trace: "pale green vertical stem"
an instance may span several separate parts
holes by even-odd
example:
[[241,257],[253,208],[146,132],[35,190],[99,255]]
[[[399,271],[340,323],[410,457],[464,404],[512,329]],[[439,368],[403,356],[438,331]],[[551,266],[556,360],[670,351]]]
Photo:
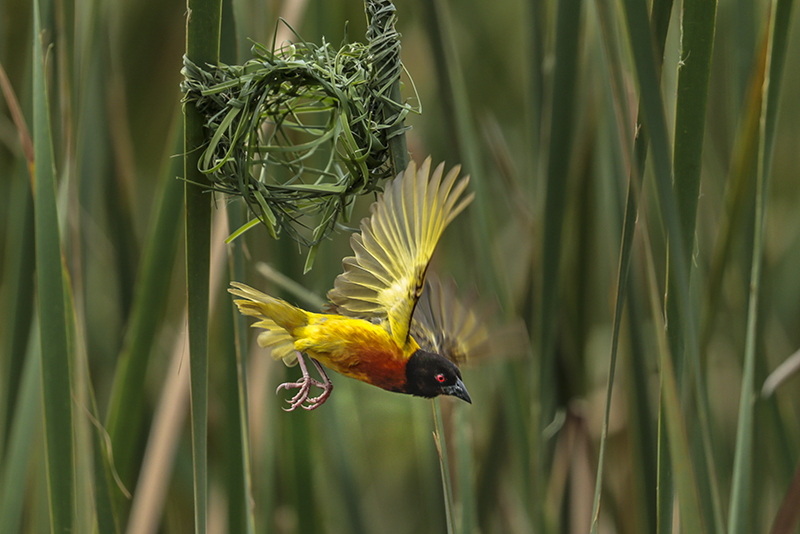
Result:
[[705,532],[705,528],[697,500],[698,496],[690,458],[687,431],[681,408],[673,360],[670,354],[658,298],[659,292],[656,279],[653,254],[648,235],[644,232],[651,310],[651,314],[656,320],[655,328],[660,360],[662,368],[660,374],[661,402],[662,408],[659,414],[669,445],[669,456],[663,455],[658,458],[670,457],[670,463],[676,469],[675,484],[681,505],[680,517],[684,532],[701,533]]
[[[666,434],[665,420],[661,415],[661,404],[659,404],[656,486],[656,513],[657,531],[662,534],[670,534],[672,530],[672,525],[674,490],[668,440]],[[653,4],[651,19],[652,30],[655,36],[656,60],[661,68],[663,61],[665,44],[670,22],[673,0],[656,0]],[[643,102],[640,98],[639,113],[639,124],[641,124],[643,151],[648,150],[643,146],[649,143],[650,139],[645,127]],[[643,155],[641,168],[643,177],[645,157]],[[663,69],[659,68],[657,75]],[[640,142],[638,136],[636,142]]]
[[772,0],[766,73],[764,79],[760,125],[755,223],[744,361],[740,399],[728,527],[729,534],[743,534],[750,531],[752,515],[750,510],[752,465],[754,382],[760,279],[764,248],[764,232],[768,194],[781,82],[783,74],[789,30],[793,5],[793,0]]
[[55,172],[45,77],[44,58],[40,37],[39,0],[34,2],[33,94],[34,104],[33,136],[35,160],[34,199],[38,312],[39,310],[47,474],[51,532],[60,534],[72,532],[75,510],[73,423],[70,372],[70,347],[68,341],[64,288],[63,264],[56,199]]
[[[237,442],[240,449],[239,457],[242,464],[235,467],[241,470],[241,497],[244,501],[236,505],[243,508],[242,512],[245,526],[245,532],[251,533],[255,531],[252,501],[253,490],[251,472],[250,440],[248,406],[247,381],[246,373],[247,365],[246,356],[248,352],[248,335],[245,317],[237,311],[229,299],[227,306],[233,315],[234,326],[235,348],[236,391],[238,412],[238,428],[239,436],[237,440],[231,440],[231,443]],[[245,280],[243,241],[234,241],[229,247],[230,272],[232,280]],[[227,210],[228,214],[229,228],[239,228],[243,222],[244,206],[240,201],[229,206]],[[231,498],[236,498],[232,493]]]
[[[226,440],[230,460],[227,465],[228,473],[228,518],[229,532],[253,534],[255,530],[252,495],[247,384],[246,370],[247,366],[248,330],[245,318],[236,308],[226,292],[222,308],[227,311],[226,330],[230,338],[230,350],[225,351],[226,365],[226,399],[229,434]],[[229,64],[237,63],[236,23],[233,0],[225,0],[222,5],[220,48],[220,61]],[[228,270],[231,280],[245,280],[243,240],[231,242],[228,248]],[[245,205],[242,201],[231,203],[226,209],[229,229],[240,228],[244,222]]]
[[475,483],[473,469],[473,451],[468,413],[470,406],[457,405],[454,409],[456,446],[458,483],[461,503],[459,531],[465,534],[473,534],[477,529]]
[[[207,439],[208,379],[208,331],[211,195],[205,186],[209,183],[207,177],[198,170],[198,162],[206,136],[204,118],[194,105],[190,104],[184,106],[184,163],[186,222],[186,270],[191,385],[190,391],[194,479],[195,533],[205,534],[207,527]],[[186,56],[197,65],[217,65],[219,53],[221,14],[221,0],[188,0],[186,32]]]
[[452,496],[452,487],[450,475],[448,455],[445,435],[440,403],[438,398],[433,398],[432,403],[434,426],[434,437],[440,463],[440,467],[444,496],[447,528],[448,534],[455,534],[456,530],[453,516],[454,512],[454,504]]

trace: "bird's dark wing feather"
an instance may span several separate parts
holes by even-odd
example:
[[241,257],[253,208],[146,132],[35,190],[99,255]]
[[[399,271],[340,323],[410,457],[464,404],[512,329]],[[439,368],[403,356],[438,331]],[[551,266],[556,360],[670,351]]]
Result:
[[411,334],[424,350],[437,353],[458,364],[486,353],[490,350],[488,331],[483,321],[475,312],[471,302],[464,304],[456,296],[456,285],[452,278],[448,278],[443,282],[432,273],[427,278],[424,291],[415,310],[411,330]]

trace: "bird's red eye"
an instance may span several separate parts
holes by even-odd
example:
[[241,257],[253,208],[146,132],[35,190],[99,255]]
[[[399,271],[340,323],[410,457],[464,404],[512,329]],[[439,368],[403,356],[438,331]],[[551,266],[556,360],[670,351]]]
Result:
[[440,373],[435,376],[436,380],[440,383],[444,383],[445,382],[445,378],[444,374]]

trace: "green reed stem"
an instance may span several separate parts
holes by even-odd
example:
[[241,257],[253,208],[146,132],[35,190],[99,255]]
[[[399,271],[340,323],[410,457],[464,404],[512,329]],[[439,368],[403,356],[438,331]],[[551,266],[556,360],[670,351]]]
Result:
[[[194,482],[194,501],[195,533],[205,534],[207,529],[208,485],[207,477],[208,379],[208,334],[211,197],[208,187],[210,183],[207,177],[199,171],[198,165],[202,147],[206,139],[205,119],[193,104],[184,106],[184,166],[186,218],[186,273],[191,384],[190,388]],[[186,56],[198,65],[216,65],[219,58],[219,51],[221,16],[221,0],[188,0],[186,32]]]

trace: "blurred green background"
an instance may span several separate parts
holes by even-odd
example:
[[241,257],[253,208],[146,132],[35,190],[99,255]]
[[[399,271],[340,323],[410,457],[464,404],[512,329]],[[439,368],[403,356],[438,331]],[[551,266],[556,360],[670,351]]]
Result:
[[[397,1],[403,61],[419,92],[423,113],[408,117],[411,157],[461,164],[479,198],[445,233],[432,266],[496,304],[493,330],[522,318],[530,335],[530,353],[477,361],[463,370],[474,405],[441,400],[452,504],[446,507],[430,401],[388,393],[337,375],[335,395],[312,413],[284,413],[274,387],[299,373],[271,360],[247,331],[246,367],[249,426],[240,424],[231,302],[224,208],[237,209],[240,201],[215,200],[209,346],[208,531],[294,533],[589,532],[602,437],[607,429],[598,532],[796,532],[800,490],[788,491],[800,457],[800,380],[794,372],[767,397],[759,393],[768,375],[800,347],[800,32],[788,0],[719,0],[715,19],[706,111],[688,112],[706,129],[701,152],[695,240],[683,254],[692,266],[682,308],[667,326],[684,332],[667,375],[663,340],[670,208],[657,188],[659,163],[647,164],[643,178],[609,417],[604,421],[624,218],[633,150],[637,105],[656,94],[640,84],[636,52],[652,45],[631,33],[635,1]],[[60,228],[67,287],[71,407],[62,402],[74,433],[55,437],[72,444],[73,532],[191,532],[194,528],[193,474],[188,392],[189,356],[186,334],[180,82],[187,6],[176,0],[40,0]],[[46,453],[42,409],[44,384],[36,301],[34,210],[26,153],[7,100],[1,99],[0,121],[0,532],[49,532]],[[340,229],[320,248],[312,272],[302,275],[306,252],[288,237],[275,241],[259,226],[240,239],[246,259],[245,283],[307,307],[330,288],[349,250],[349,233]],[[363,40],[366,25],[363,3],[339,0],[233,0],[239,63],[250,57],[248,39],[269,44],[281,15],[308,41]],[[30,0],[0,0],[0,59],[31,135],[34,127],[33,10]],[[664,53],[660,90],[671,148],[675,131],[679,66],[693,59],[681,53],[681,2],[657,2]],[[760,123],[765,59],[777,50],[785,51],[783,78],[773,76],[775,119]],[[756,244],[758,168],[769,160],[763,250]],[[754,335],[747,333],[753,255],[762,258]],[[659,399],[679,415],[680,428],[659,429]],[[668,442],[674,455],[658,476],[658,449]],[[659,396],[664,377],[677,378],[677,397]],[[353,218],[354,226],[375,198],[361,198]],[[744,364],[747,340],[753,339],[752,371]],[[103,454],[112,450],[114,470],[103,470]],[[122,375],[141,387],[119,390]],[[743,379],[751,402],[739,404]],[[777,8],[782,17],[771,27],[769,14]],[[292,290],[275,272],[301,284]],[[701,530],[690,527],[696,505]],[[754,416],[742,423],[742,406]]]

